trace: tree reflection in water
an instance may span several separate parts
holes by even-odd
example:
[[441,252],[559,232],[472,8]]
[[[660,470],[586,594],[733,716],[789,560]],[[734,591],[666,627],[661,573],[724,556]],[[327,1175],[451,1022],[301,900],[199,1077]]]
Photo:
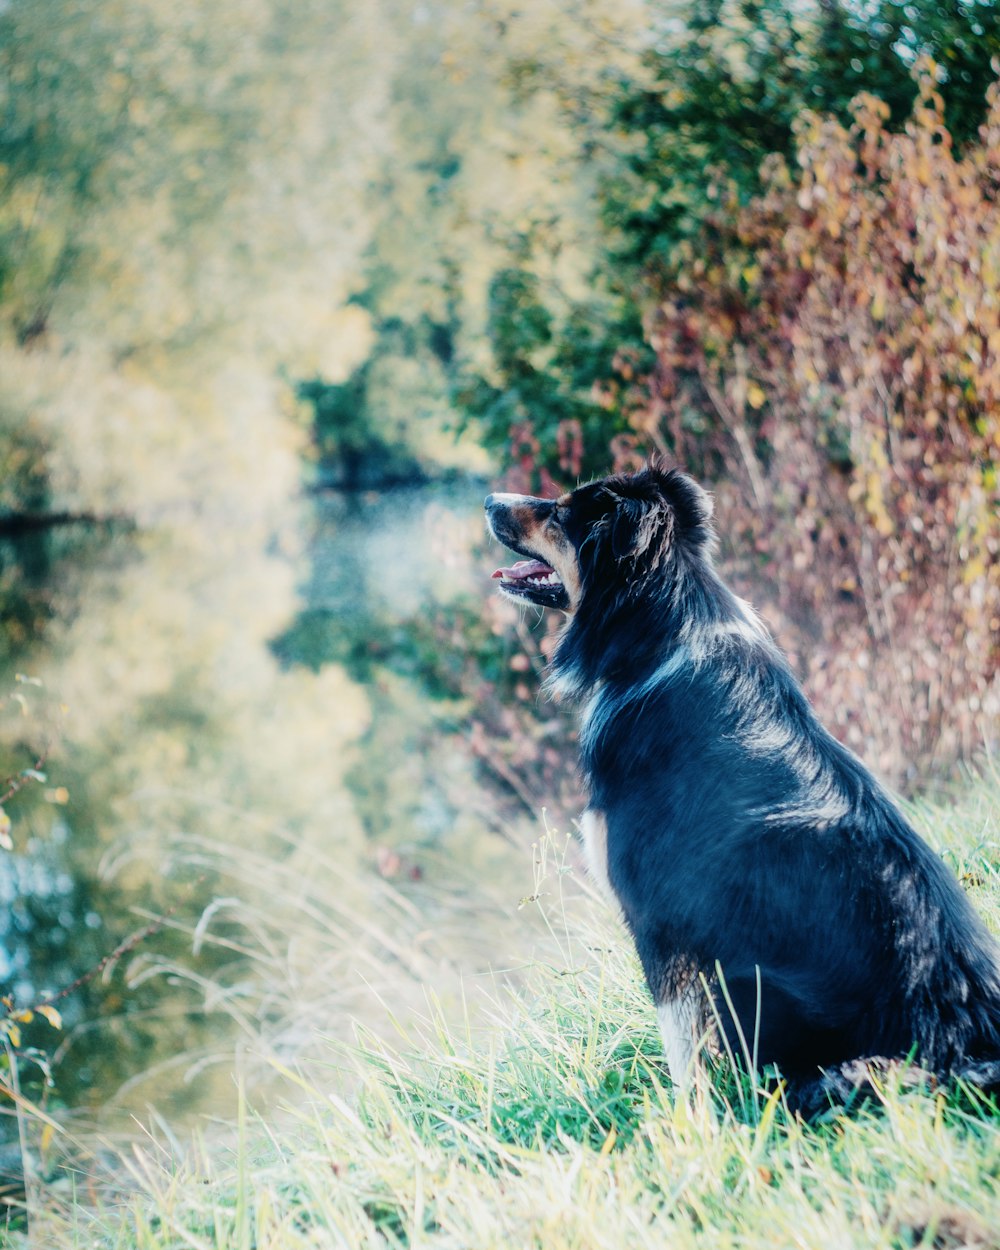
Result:
[[[71,983],[151,917],[173,908],[166,924],[106,977],[92,978],[60,1004],[65,1024],[55,1070],[57,1096],[74,1105],[136,1107],[151,1099],[175,1115],[231,1096],[231,1065],[201,1062],[231,1055],[234,1017],[273,1014],[241,953],[248,945],[246,901],[270,936],[266,883],[308,878],[311,889],[329,869],[329,891],[364,917],[374,868],[440,910],[441,883],[423,881],[423,862],[444,844],[478,837],[472,767],[441,731],[460,724],[466,706],[434,688],[421,622],[463,596],[480,596],[471,553],[480,533],[481,483],[458,478],[450,484],[348,499],[330,495],[298,505],[265,528],[239,517],[201,516],[143,531],[37,533],[3,546],[4,619],[20,623],[21,635],[9,630],[0,689],[13,690],[18,672],[43,683],[24,688],[29,710],[8,704],[2,721],[5,776],[27,766],[40,738],[55,736],[46,782],[24,788],[9,802],[14,850],[0,859],[0,958],[5,989],[24,1005]],[[27,1029],[24,1044],[53,1049],[52,1034],[38,1021]],[[115,1104],[122,1081],[134,1082]]]

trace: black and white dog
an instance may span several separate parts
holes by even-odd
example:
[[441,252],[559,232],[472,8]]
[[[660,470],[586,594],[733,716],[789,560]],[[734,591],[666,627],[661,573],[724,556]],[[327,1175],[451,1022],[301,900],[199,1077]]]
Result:
[[590,803],[581,823],[590,870],[616,897],[632,934],[657,1008],[671,1079],[685,1089],[694,1075],[699,1043],[719,1020],[732,1049],[759,1068],[775,1063],[788,1083],[790,1101],[808,1114],[848,1095],[863,1077],[865,1062],[910,1057],[925,1071],[990,1086],[1000,1083],[1000,952],[957,883],[862,764],[821,726],[774,642],[749,607],[723,584],[713,566],[712,502],[689,476],[653,465],[641,472],[606,478],[552,500],[505,494],[490,495],[484,504],[493,536],[524,559],[493,574],[508,598],[564,611],[568,617],[547,677],[552,691],[582,701],[581,757]]

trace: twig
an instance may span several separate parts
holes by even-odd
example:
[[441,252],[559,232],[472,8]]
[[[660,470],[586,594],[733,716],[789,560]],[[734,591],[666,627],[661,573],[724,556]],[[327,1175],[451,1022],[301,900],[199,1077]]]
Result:
[[7,788],[4,794],[0,796],[0,808],[30,781],[37,781],[38,777],[31,774],[40,774],[46,763],[48,756],[48,749],[45,750],[31,769],[26,769],[16,776],[8,778],[6,782]]
[[[144,941],[161,930],[187,899],[183,899],[174,904],[162,915],[123,941],[111,951],[102,957],[100,961],[67,986],[27,1009],[21,1008],[8,1014],[16,1015],[25,1010],[37,1011],[50,1007],[68,996],[99,975],[110,965],[128,954]],[[204,874],[191,884],[188,897],[195,888],[205,880]]]
[[711,379],[703,362],[699,362],[698,371],[704,389],[739,451],[747,473],[755,501],[759,509],[763,509],[768,494],[760,463],[741,420],[730,406],[723,394]]

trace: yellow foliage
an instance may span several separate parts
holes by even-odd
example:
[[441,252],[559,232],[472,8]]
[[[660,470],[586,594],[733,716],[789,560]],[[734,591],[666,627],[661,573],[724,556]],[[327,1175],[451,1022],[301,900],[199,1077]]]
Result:
[[766,394],[759,384],[752,382],[747,387],[747,401],[751,408],[755,410],[762,408],[766,401]]
[[36,1012],[46,1020],[53,1029],[60,1030],[62,1027],[62,1018],[60,1013],[54,1006],[46,1004],[42,1004],[36,1007]]

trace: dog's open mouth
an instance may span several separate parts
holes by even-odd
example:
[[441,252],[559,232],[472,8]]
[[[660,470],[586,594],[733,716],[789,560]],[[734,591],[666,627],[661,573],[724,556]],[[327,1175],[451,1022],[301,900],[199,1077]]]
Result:
[[543,606],[564,607],[569,603],[564,586],[553,568],[537,559],[520,560],[510,567],[501,567],[492,574],[492,578],[500,581],[500,590],[512,598],[525,599]]

